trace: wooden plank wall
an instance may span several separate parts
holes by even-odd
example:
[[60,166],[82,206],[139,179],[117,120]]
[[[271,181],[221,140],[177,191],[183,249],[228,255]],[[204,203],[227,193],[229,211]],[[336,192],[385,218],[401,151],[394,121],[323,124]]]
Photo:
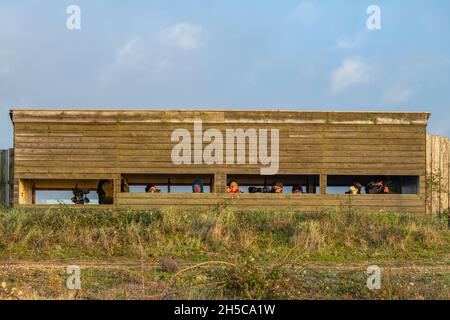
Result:
[[426,177],[427,184],[427,213],[431,214],[438,215],[449,209],[450,199],[450,140],[446,137],[427,134],[427,179]]
[[[185,117],[179,116],[180,112],[121,112],[92,114],[79,111],[71,117],[63,115],[59,117],[49,112],[14,112],[15,128],[16,173],[22,178],[69,178],[85,176],[108,176],[126,173],[165,173],[172,172],[197,173],[201,171],[207,173],[259,173],[260,165],[174,165],[171,160],[171,150],[175,144],[171,139],[171,133],[180,127],[193,131],[192,119],[203,119],[203,129],[216,128],[223,132],[227,129],[276,128],[280,130],[280,174],[348,174],[425,175],[425,135],[426,119],[424,115],[397,114],[345,113],[308,112],[303,113],[253,112],[185,112]],[[133,116],[137,120],[127,120]]]
[[12,199],[13,177],[13,149],[7,150],[0,150],[0,205],[6,207],[10,207]]
[[173,194],[125,193],[118,193],[116,206],[125,208],[130,207],[137,209],[141,209],[158,208],[170,206],[183,207],[191,207],[214,206],[221,202],[226,200],[229,205],[243,210],[248,209],[273,208],[294,208],[297,210],[308,212],[317,212],[328,208],[340,210],[357,210],[376,211],[383,210],[392,212],[415,213],[424,213],[423,199],[416,195],[366,195],[354,196],[342,194],[338,195],[304,194],[248,194],[232,195],[220,193],[202,194]]
[[[193,120],[203,120],[203,131],[213,127],[224,133],[226,129],[267,129],[278,128],[280,133],[280,163],[279,174],[308,174],[321,175],[321,180],[326,181],[326,175],[408,175],[420,177],[420,192],[415,198],[413,212],[425,211],[426,129],[428,113],[308,112],[246,111],[93,111],[17,110],[12,112],[15,129],[14,141],[15,149],[15,204],[18,204],[19,179],[109,179],[120,180],[121,174],[174,174],[178,173],[193,174],[215,174],[214,190],[220,194],[225,188],[227,174],[259,174],[261,165],[174,165],[171,160],[171,150],[176,143],[171,141],[171,134],[175,129],[184,128],[193,133]],[[403,199],[391,198],[385,205],[392,208],[407,206]],[[130,204],[133,200],[119,193],[119,203]],[[315,198],[316,204],[326,206],[331,198]],[[166,202],[176,205],[180,199],[170,197]]]

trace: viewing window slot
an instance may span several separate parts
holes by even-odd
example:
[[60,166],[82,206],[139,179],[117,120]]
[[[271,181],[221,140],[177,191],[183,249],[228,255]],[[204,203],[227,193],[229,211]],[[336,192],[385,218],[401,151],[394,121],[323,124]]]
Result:
[[336,194],[355,193],[358,189],[361,194],[419,194],[419,176],[385,176],[381,175],[375,176],[345,175],[329,175],[327,178],[327,194]]
[[113,180],[27,180],[21,179],[19,185],[19,204],[54,205],[62,204],[69,205],[89,205],[110,204],[114,204],[114,184]]
[[212,192],[214,181],[214,174],[122,174],[122,192],[138,192],[145,193],[143,192],[154,193],[193,193],[194,185],[197,185],[196,191],[203,189],[203,193],[208,193]]
[[279,187],[278,185],[282,186],[282,193],[310,193],[308,194],[320,193],[319,181],[320,181],[319,175],[282,175],[268,176],[245,174],[232,174],[227,176],[227,192],[232,192],[228,189],[231,181],[236,181],[241,192],[246,193],[275,193],[275,189]]

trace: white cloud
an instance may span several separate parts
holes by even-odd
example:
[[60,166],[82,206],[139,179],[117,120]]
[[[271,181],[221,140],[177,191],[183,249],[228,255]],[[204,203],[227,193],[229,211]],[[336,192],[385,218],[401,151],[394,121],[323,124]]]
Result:
[[144,42],[140,37],[136,37],[127,41],[118,51],[116,59],[116,63],[122,65],[135,66],[141,64],[143,61],[145,56],[144,51]]
[[114,54],[114,58],[102,71],[99,75],[98,82],[101,87],[109,86],[115,81],[119,81],[126,77],[130,77],[134,79],[153,78],[159,77],[163,73],[167,72],[167,70],[173,67],[173,60],[177,55],[171,55],[161,43],[159,37],[149,36],[147,37],[135,36],[130,38],[117,48]]
[[115,53],[115,59],[103,69],[99,76],[99,85],[104,86],[108,85],[115,79],[119,79],[129,72],[135,73],[146,69],[148,52],[146,54],[145,41],[141,37],[135,36],[126,41],[123,45],[119,47]]
[[286,17],[286,22],[291,23],[300,22],[304,24],[311,24],[316,21],[317,15],[317,10],[315,6],[310,2],[302,2]]
[[398,105],[409,101],[411,98],[413,94],[412,90],[406,86],[402,85],[394,85],[390,87],[385,91],[384,99],[384,103],[394,105]]
[[162,31],[162,36],[164,41],[169,44],[173,45],[183,50],[193,50],[202,47],[206,41],[205,37],[205,33],[203,29],[199,26],[194,25],[186,23],[179,23],[174,26],[169,28]]
[[338,68],[333,71],[331,82],[331,92],[335,94],[344,91],[349,88],[353,86],[368,83],[370,80],[370,68],[363,62],[357,58],[349,58],[344,60]]
[[363,31],[358,33],[354,36],[350,38],[348,37],[341,37],[337,42],[336,46],[338,49],[345,50],[350,50],[358,48],[362,45],[365,40],[367,36],[367,31]]

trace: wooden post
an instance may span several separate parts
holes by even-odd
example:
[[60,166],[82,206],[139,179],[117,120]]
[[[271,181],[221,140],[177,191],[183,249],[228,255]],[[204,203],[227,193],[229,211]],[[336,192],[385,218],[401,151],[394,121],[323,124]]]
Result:
[[0,205],[5,205],[4,196],[5,191],[4,188],[4,178],[5,174],[3,170],[4,170],[3,162],[3,158],[4,150],[1,150],[0,153]]
[[5,151],[1,149],[0,154],[0,204],[3,205],[4,205],[4,192],[5,194],[4,185],[4,178],[6,173],[4,171],[4,165],[3,160],[4,162],[4,156],[3,156]]
[[1,150],[0,153],[0,204],[6,207],[10,206],[9,205],[9,154],[8,150]]
[[440,174],[439,170],[440,166],[439,160],[440,146],[440,140],[438,136],[432,136],[432,150],[431,154],[432,160],[432,164],[431,162],[432,167],[431,171],[432,175],[431,183],[432,193],[431,202],[432,210],[432,214],[436,215],[439,214],[440,210],[439,202],[440,198],[439,186],[440,184]]
[[19,182],[19,205],[27,205],[31,204],[31,186],[29,181],[27,180],[20,179]]
[[227,177],[226,173],[219,172],[221,173],[215,173],[214,178],[214,185],[210,187],[212,187],[212,192],[219,193],[225,193],[226,191],[227,181]]
[[449,201],[448,197],[449,187],[449,174],[448,170],[449,162],[449,140],[445,137],[441,137],[441,152],[440,156],[441,172],[441,180],[442,188],[440,196],[440,205],[441,213],[449,208]]
[[10,148],[12,149],[9,149],[9,177],[8,181],[9,185],[9,200],[8,207],[12,207],[13,206],[14,190],[14,149]]
[[427,135],[427,176],[428,186],[426,191],[427,197],[427,212],[436,215],[440,214],[449,208],[450,200],[450,174],[449,170],[450,162],[450,140],[445,137],[431,135]]
[[432,214],[432,193],[433,191],[430,183],[432,178],[432,153],[431,147],[432,141],[432,137],[429,133],[426,136],[426,183],[425,181],[426,188],[426,192],[425,196],[426,198],[426,213],[428,214]]
[[320,193],[321,195],[325,195],[326,194],[327,186],[327,175],[323,174],[321,174],[320,177]]
[[[306,189],[307,188],[306,192],[309,193],[314,193],[314,194],[316,193],[315,186],[314,178],[308,177],[307,178],[307,185]],[[319,182],[320,184],[320,181]]]
[[117,194],[122,192],[122,182],[121,175],[120,175],[114,179],[114,190],[113,205],[116,206],[117,204]]

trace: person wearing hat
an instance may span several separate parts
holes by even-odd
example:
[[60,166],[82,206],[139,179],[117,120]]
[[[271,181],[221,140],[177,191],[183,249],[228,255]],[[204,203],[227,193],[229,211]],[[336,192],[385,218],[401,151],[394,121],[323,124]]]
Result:
[[357,194],[361,194],[362,184],[357,181],[355,181],[352,186],[351,186],[349,191],[346,192],[346,194],[351,194],[355,195]]
[[145,191],[147,193],[159,193],[162,191],[154,184],[150,184],[146,186]]
[[195,179],[192,183],[192,192],[195,193],[204,193],[204,187],[202,181],[199,179]]
[[240,188],[239,190],[239,186],[237,182],[238,181],[233,180],[229,182],[229,187],[227,187],[226,192],[229,194],[237,194],[241,193]]
[[275,182],[272,189],[272,193],[283,193],[283,183],[281,182]]
[[299,184],[294,184],[292,188],[292,193],[298,193],[302,194],[303,192],[302,186]]
[[114,182],[109,180],[100,180],[97,187],[98,198],[99,200],[99,204],[113,204],[114,194]]
[[86,195],[89,194],[89,190],[83,190],[77,187],[79,186],[77,184],[73,190],[72,189],[74,197],[70,199],[74,204],[81,205],[88,204],[90,201],[87,197]]

